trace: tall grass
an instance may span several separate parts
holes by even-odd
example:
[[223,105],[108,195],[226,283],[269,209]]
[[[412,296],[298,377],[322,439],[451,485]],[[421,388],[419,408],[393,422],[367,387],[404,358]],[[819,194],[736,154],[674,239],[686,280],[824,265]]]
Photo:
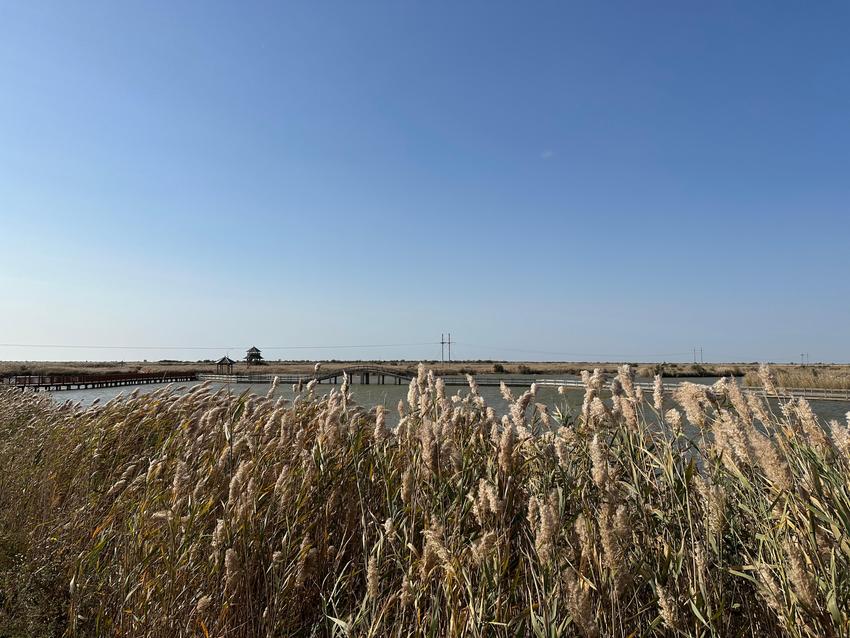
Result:
[[[213,361],[108,362],[65,362],[7,361],[0,363],[0,378],[17,375],[104,374],[143,372],[148,373],[174,373],[187,372],[216,373],[216,366]],[[620,364],[616,363],[568,362],[518,362],[479,360],[475,361],[455,361],[450,363],[430,362],[429,366],[441,375],[453,375],[462,374],[466,371],[475,374],[521,374],[530,372],[546,376],[579,374],[584,369],[600,368],[607,373],[615,373]],[[650,377],[660,373],[667,377],[733,376],[740,377],[748,370],[755,370],[757,366],[749,364],[721,364],[659,363],[637,365],[636,370],[638,376]],[[408,372],[417,370],[416,362],[400,360],[373,360],[369,361],[325,361],[323,369],[330,370],[369,364],[373,364]],[[265,374],[309,374],[313,372],[314,361],[277,361],[267,360],[261,372]],[[252,371],[245,367],[245,360],[238,360],[235,367],[239,372]],[[850,366],[834,366],[833,369],[850,372]]]
[[[169,389],[82,409],[7,389],[0,396],[0,634],[90,636],[628,636],[847,636],[850,622],[850,430],[835,422],[830,437],[804,401],[788,401],[779,415],[770,414],[764,401],[727,380],[710,388],[685,384],[671,405],[662,388],[644,397],[626,366],[609,382],[601,373],[585,374],[586,396],[577,417],[568,419],[535,402],[534,387],[518,396],[503,388],[512,408],[499,419],[474,386],[449,398],[441,381],[421,368],[401,404],[398,430],[388,430],[384,410],[356,406],[345,388],[320,397],[311,385],[290,404],[274,396],[233,396],[202,384],[182,394]],[[683,437],[685,418],[700,429],[696,441]],[[606,403],[599,396],[604,387],[614,392]]]
[[[775,377],[779,386],[787,388],[803,389],[814,388],[845,390],[850,388],[850,370],[845,366],[794,366],[790,367],[774,368]],[[761,386],[761,380],[757,371],[747,371],[744,381],[746,385],[755,386]]]

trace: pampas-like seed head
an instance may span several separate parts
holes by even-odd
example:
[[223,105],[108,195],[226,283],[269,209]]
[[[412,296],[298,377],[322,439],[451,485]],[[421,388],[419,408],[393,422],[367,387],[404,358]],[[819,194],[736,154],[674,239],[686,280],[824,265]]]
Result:
[[688,382],[683,382],[674,392],[674,397],[684,410],[689,422],[703,429],[707,424],[706,402],[707,404],[706,388],[700,385]]
[[513,459],[514,439],[514,431],[513,424],[505,417],[502,422],[502,431],[499,443],[498,458],[499,468],[504,475],[509,475],[511,471]]
[[234,548],[227,548],[225,555],[225,585],[227,590],[230,591],[235,587],[238,576],[239,576],[240,566],[239,556],[237,552]]
[[419,387],[416,378],[410,380],[410,382],[408,387],[407,400],[410,410],[415,411],[418,406],[418,401]]
[[203,617],[207,616],[207,614],[212,605],[212,598],[208,595],[203,595],[198,601],[196,608],[196,612],[198,616]]
[[514,403],[515,399],[509,387],[505,383],[504,381],[500,381],[500,393],[502,397],[506,402],[510,403]]
[[781,455],[769,438],[752,428],[750,428],[750,439],[755,459],[765,475],[777,490],[792,491],[794,483],[792,474],[785,459]]
[[653,404],[656,411],[660,414],[663,410],[663,394],[664,392],[662,376],[661,374],[656,374],[654,378],[653,395]]
[[676,600],[670,594],[666,587],[658,584],[656,590],[660,615],[666,626],[673,631],[677,631],[681,629],[681,617],[679,613],[679,606]]
[[299,558],[297,566],[296,587],[304,587],[310,574],[314,549],[310,547],[312,544],[309,537],[306,534],[302,539],[299,550]]
[[375,441],[379,442],[384,440],[388,437],[388,432],[385,425],[385,410],[384,406],[379,404],[376,408],[375,421],[375,425],[373,435]]
[[276,391],[279,383],[279,376],[274,376],[271,384],[267,393],[267,398],[271,399]]
[[581,549],[583,560],[590,560],[594,554],[595,544],[593,538],[593,527],[591,521],[583,514],[579,514],[575,522],[575,531],[578,538]]
[[590,457],[592,465],[592,477],[594,482],[598,488],[603,489],[607,487],[609,475],[607,455],[598,433],[593,436],[590,445]]
[[636,399],[634,381],[635,374],[633,368],[628,364],[624,364],[618,369],[617,379],[621,387],[625,394],[625,396],[631,399]]
[[394,522],[391,517],[386,519],[383,526],[385,535],[389,538],[392,538],[395,534],[396,530]]
[[377,557],[373,554],[369,559],[368,563],[366,580],[367,584],[367,598],[374,601],[378,599],[379,589],[379,577],[377,561]]
[[666,422],[670,426],[671,430],[676,437],[681,436],[682,432],[682,418],[680,412],[675,408],[667,411],[665,415]]
[[559,527],[559,500],[557,490],[552,490],[549,495],[546,501],[537,500],[537,508],[539,524],[537,528],[535,540],[535,546],[538,556],[542,563],[547,564],[551,562],[556,537]]
[[808,401],[803,398],[796,399],[796,413],[810,444],[822,451],[827,451],[830,447],[830,442],[826,435],[817,418],[814,414]]
[[769,366],[765,364],[761,364],[758,371],[758,375],[765,393],[769,395],[777,395],[776,379],[772,371]]
[[586,425],[593,431],[598,430],[606,425],[611,420],[612,416],[606,405],[599,397],[594,397],[589,405],[586,421]]
[[476,563],[480,565],[482,563],[493,553],[497,543],[497,534],[493,531],[489,531],[484,533],[482,537],[473,545],[472,550],[473,557]]
[[402,579],[401,590],[399,600],[400,606],[404,609],[408,607],[413,597],[413,590],[407,574],[405,574]]
[[847,414],[848,425],[844,425],[835,420],[830,423],[833,437],[837,448],[846,460],[850,461],[850,411]]
[[793,544],[786,539],[784,546],[784,552],[787,560],[786,574],[795,594],[803,605],[809,610],[815,610],[819,609],[817,598],[817,589],[805,564],[802,558],[803,552],[798,544]]
[[401,495],[402,502],[409,505],[411,503],[413,491],[413,474],[412,470],[409,466],[402,475],[401,488],[400,497]]
[[568,568],[565,574],[565,587],[567,594],[567,606],[575,623],[586,638],[597,638],[599,634],[599,628],[595,616],[591,595],[592,590],[583,577],[577,574],[572,568]]

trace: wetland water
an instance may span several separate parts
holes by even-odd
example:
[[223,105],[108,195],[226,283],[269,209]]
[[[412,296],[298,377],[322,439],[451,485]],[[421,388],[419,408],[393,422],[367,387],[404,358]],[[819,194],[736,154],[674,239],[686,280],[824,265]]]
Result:
[[[350,390],[355,401],[362,406],[369,408],[382,403],[387,409],[390,422],[397,421],[396,406],[400,400],[406,400],[408,385],[350,384]],[[81,402],[85,407],[96,400],[107,401],[120,394],[126,395],[136,389],[144,394],[166,387],[162,385],[144,385],[84,390],[59,391],[50,393],[56,401]],[[570,388],[565,395],[559,395],[556,387],[540,386],[535,401],[547,405],[553,412],[556,408],[563,410],[570,408],[575,412],[580,410],[583,397],[583,389]],[[836,401],[810,400],[811,408],[824,422],[834,418],[842,422],[850,408],[850,402]],[[478,389],[488,405],[492,406],[498,415],[507,414],[508,407],[501,395],[498,387],[483,386]],[[265,395],[269,388],[269,384],[232,384],[212,383],[215,388],[227,387],[234,395],[249,392]],[[710,377],[695,378],[671,378],[666,381],[672,383],[687,381],[710,385],[719,379]],[[511,384],[515,397],[541,376],[526,375],[525,385]],[[276,396],[292,399],[294,395],[291,385],[281,384],[276,391]],[[448,386],[445,391],[449,396],[458,392],[466,393],[469,389],[465,386]],[[328,383],[317,385],[316,392],[320,395],[328,393],[335,385]],[[673,406],[671,398],[665,395],[665,410]],[[188,388],[201,382],[193,382],[176,387]],[[523,375],[511,375],[511,381],[516,382]],[[770,401],[774,410],[778,410],[776,402]],[[652,413],[652,409],[646,405],[647,416]],[[575,378],[564,375],[557,378]],[[639,381],[651,381],[646,378]]]

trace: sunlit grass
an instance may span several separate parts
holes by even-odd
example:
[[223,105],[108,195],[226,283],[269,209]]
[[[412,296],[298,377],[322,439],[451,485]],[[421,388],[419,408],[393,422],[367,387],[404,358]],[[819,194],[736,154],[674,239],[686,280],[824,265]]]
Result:
[[[850,369],[846,366],[794,366],[774,369],[777,382],[780,387],[802,389],[815,388],[845,390],[850,389]],[[757,386],[761,384],[757,371],[750,371],[745,374],[745,381],[747,385]]]
[[[356,406],[345,388],[320,397],[312,386],[290,404],[274,396],[234,395],[202,385],[182,394],[166,389],[85,409],[54,405],[43,397],[4,388],[0,399],[0,634],[92,636],[287,636],[291,635],[426,636],[558,635],[843,636],[850,626],[850,436],[845,426],[834,422],[828,435],[804,401],[790,401],[774,416],[759,395],[745,394],[732,382],[681,388],[673,405],[663,392],[644,398],[626,367],[614,379],[587,373],[585,402],[574,413],[550,414],[530,390],[516,397],[503,387],[511,412],[500,419],[474,386],[448,397],[441,381],[422,369],[399,408],[400,427],[390,432],[380,411]],[[700,428],[694,440],[683,437],[685,419]]]

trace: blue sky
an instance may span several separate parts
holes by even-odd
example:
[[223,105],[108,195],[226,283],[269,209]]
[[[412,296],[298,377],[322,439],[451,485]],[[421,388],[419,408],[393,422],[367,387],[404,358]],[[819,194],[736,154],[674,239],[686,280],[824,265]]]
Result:
[[[689,360],[693,347],[703,346],[706,360],[800,360],[848,361],[850,313],[850,2],[745,2],[403,2],[218,3],[0,2],[0,344],[170,346],[174,351],[0,346],[0,359],[141,359],[214,357],[246,347],[428,344],[451,330],[457,358]],[[435,358],[439,345],[267,350],[267,356],[289,358]]]

